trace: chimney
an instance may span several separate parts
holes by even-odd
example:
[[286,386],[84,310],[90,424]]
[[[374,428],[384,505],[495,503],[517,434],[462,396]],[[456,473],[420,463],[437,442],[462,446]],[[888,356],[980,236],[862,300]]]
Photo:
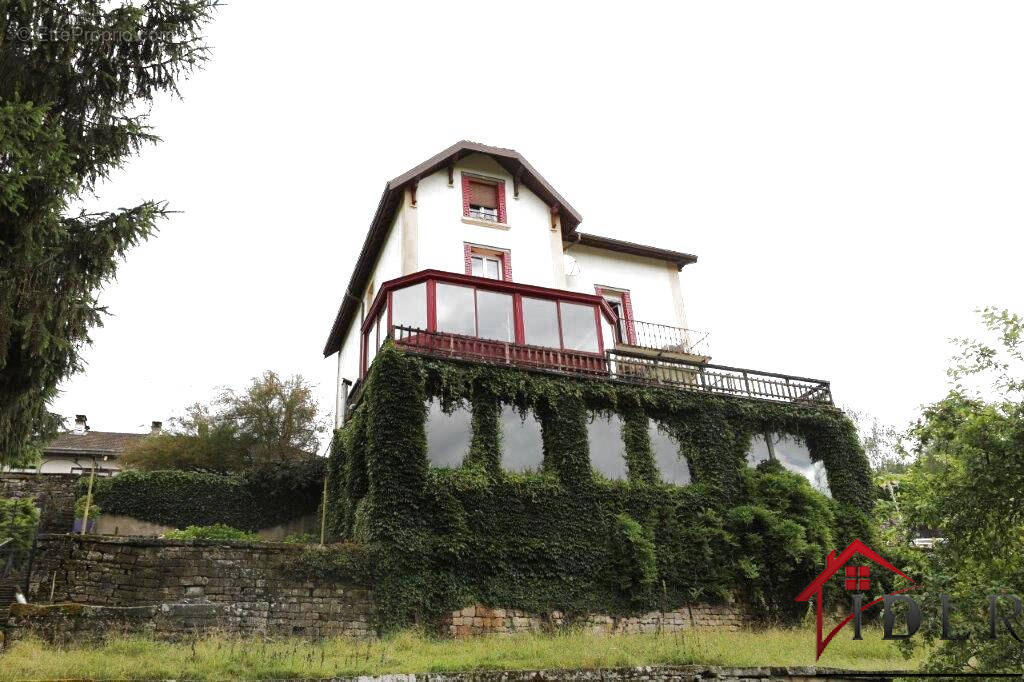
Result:
[[80,415],[75,415],[75,422],[74,433],[80,435],[84,435],[88,430],[87,419],[86,415]]
[[151,430],[150,435],[160,435],[162,431],[162,421],[151,421]]

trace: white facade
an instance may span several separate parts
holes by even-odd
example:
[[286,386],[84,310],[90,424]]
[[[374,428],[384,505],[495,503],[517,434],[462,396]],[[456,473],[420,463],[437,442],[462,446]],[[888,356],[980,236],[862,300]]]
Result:
[[[628,292],[634,319],[677,327],[687,326],[677,262],[577,244],[570,238],[563,244],[563,230],[556,212],[522,182],[515,197],[513,176],[488,154],[477,152],[454,161],[450,184],[447,167],[420,178],[413,187],[405,187],[382,247],[376,257],[371,277],[360,294],[360,310],[347,329],[341,330],[342,345],[338,357],[338,422],[344,409],[345,382],[354,382],[360,374],[360,327],[364,314],[383,283],[394,278],[429,269],[465,274],[465,244],[509,252],[512,282],[595,294],[600,286]],[[463,174],[504,182],[506,222],[502,223],[475,219],[463,215]],[[611,328],[604,322],[604,333],[610,336]]]

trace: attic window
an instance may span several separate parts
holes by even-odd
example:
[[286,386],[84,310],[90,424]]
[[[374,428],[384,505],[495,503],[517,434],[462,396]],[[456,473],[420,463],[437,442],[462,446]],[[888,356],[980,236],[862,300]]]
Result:
[[465,217],[504,224],[506,220],[505,211],[504,181],[462,174],[463,194],[463,212]]

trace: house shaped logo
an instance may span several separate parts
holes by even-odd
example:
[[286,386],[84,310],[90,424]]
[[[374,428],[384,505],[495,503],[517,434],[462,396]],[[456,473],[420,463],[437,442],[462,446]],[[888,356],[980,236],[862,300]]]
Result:
[[[834,550],[827,555],[825,569],[796,597],[795,601],[806,602],[813,596],[815,602],[816,616],[816,660],[819,658],[837,632],[853,619],[855,614],[851,613],[823,638],[823,587],[842,568],[845,590],[853,592],[863,592],[870,589],[870,565],[846,566],[855,557],[860,556],[889,571],[904,578],[912,584],[907,587],[890,594],[898,594],[916,588],[915,581],[883,558],[858,539],[854,539],[837,557]],[[884,599],[878,598],[860,607],[862,612]]]

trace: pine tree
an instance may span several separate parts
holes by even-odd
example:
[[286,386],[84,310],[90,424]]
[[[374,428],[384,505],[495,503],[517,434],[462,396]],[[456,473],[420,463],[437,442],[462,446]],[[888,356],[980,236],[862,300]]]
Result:
[[32,457],[34,445],[57,430],[61,420],[46,409],[62,381],[81,369],[80,352],[105,312],[98,299],[98,288],[110,279],[127,250],[152,235],[167,210],[164,202],[147,201],[133,207],[90,211],[79,208],[93,199],[96,186],[146,145],[158,140],[147,123],[149,105],[160,92],[178,96],[178,83],[203,63],[209,54],[201,32],[211,19],[217,0],[147,0],[119,5],[95,0],[0,0],[0,319],[0,465],[19,465]]

